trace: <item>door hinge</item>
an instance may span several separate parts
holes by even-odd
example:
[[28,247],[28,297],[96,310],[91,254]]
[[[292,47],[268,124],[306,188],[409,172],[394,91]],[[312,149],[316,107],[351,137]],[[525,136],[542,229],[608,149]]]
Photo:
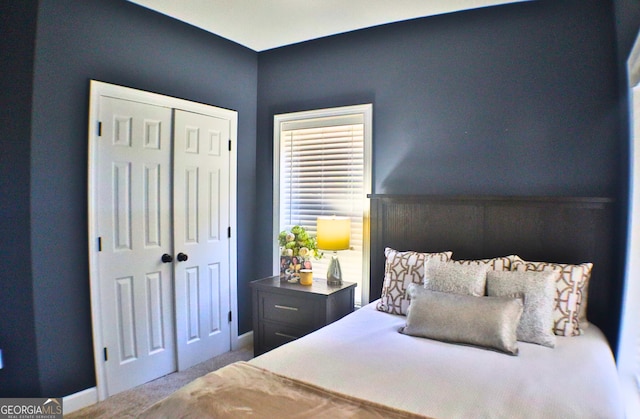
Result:
[[100,237],[99,236],[97,242],[98,248],[98,252],[101,252],[102,250],[102,238]]
[[228,227],[228,238],[231,238],[231,227]]
[[100,122],[98,122],[98,136],[100,137],[102,134],[102,123]]
[[105,362],[108,361],[108,352],[107,347],[104,347],[103,350],[104,360]]
[[228,314],[228,322],[232,322],[232,311],[229,311]]
[[231,151],[232,149],[232,143],[231,139],[229,139],[228,144],[228,150]]

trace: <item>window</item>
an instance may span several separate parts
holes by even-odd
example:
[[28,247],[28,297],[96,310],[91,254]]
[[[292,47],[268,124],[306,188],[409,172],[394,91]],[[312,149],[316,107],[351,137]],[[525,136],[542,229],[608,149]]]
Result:
[[[350,249],[338,253],[344,281],[357,282],[356,305],[360,305],[363,301],[368,302],[369,272],[369,202],[366,196],[371,190],[371,147],[372,105],[368,104],[278,115],[274,116],[274,238],[281,231],[296,225],[304,226],[313,236],[316,232],[316,220],[318,216],[346,216],[351,218],[351,232]],[[313,260],[314,276],[324,277],[329,264],[329,255],[325,254],[321,260]],[[278,251],[276,243],[274,258],[274,273],[278,271]]]

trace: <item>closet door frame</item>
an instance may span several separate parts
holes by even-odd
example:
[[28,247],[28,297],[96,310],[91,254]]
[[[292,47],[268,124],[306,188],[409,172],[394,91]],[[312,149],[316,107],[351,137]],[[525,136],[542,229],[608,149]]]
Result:
[[94,354],[97,400],[101,401],[107,398],[104,363],[101,313],[97,263],[99,245],[95,213],[97,209],[96,184],[96,146],[99,136],[99,97],[106,96],[128,100],[208,115],[219,115],[223,112],[231,121],[230,137],[229,192],[229,226],[230,230],[229,247],[229,283],[231,319],[231,350],[239,349],[237,302],[237,138],[237,112],[209,105],[99,81],[90,80],[90,95],[88,131],[88,229],[90,288]]

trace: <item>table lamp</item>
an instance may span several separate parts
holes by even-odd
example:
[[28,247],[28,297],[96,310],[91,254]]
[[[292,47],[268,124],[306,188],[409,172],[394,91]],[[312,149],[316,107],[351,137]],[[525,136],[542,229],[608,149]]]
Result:
[[342,285],[342,275],[340,266],[337,255],[337,250],[347,250],[350,246],[350,238],[351,220],[347,217],[342,217],[333,216],[329,217],[317,217],[317,247],[322,250],[333,251],[333,253],[327,273],[327,285]]

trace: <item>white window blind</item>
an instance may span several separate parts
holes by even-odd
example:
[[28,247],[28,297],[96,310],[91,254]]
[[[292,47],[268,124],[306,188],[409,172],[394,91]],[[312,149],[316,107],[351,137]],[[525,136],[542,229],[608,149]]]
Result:
[[[350,249],[338,252],[344,282],[357,282],[356,305],[361,303],[360,292],[363,286],[363,257],[368,249],[368,243],[365,243],[366,221],[368,214],[368,203],[366,199],[370,180],[369,169],[366,164],[365,119],[362,113],[299,119],[279,123],[279,160],[277,164],[279,181],[279,213],[278,232],[296,225],[302,226],[312,235],[316,236],[316,221],[318,216],[345,216],[351,219]],[[330,258],[330,251],[320,260],[312,260],[314,276],[325,277]]]

